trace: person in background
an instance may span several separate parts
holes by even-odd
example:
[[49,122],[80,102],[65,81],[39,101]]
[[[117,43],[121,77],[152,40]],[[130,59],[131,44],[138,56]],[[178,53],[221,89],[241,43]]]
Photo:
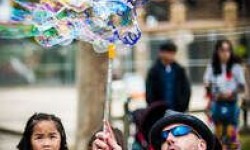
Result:
[[229,40],[220,40],[216,43],[214,52],[212,58],[212,62],[208,66],[204,75],[204,82],[207,90],[207,94],[210,99],[209,109],[211,113],[212,120],[215,125],[215,133],[222,142],[225,148],[230,150],[235,149],[240,150],[240,145],[238,132],[239,118],[240,109],[238,105],[239,94],[244,91],[245,87],[245,80],[244,73],[243,69],[240,64],[240,60],[237,58],[233,52],[233,46]]
[[167,109],[166,104],[164,101],[157,101],[159,102],[155,102],[145,109],[141,110],[139,111],[141,112],[136,112],[134,116],[135,123],[137,130],[136,129],[135,139],[132,148],[134,150],[152,150],[152,148],[149,141],[149,133],[152,127],[155,123],[156,122],[164,116],[166,109]]
[[168,42],[166,43],[161,45],[159,51],[159,58],[149,71],[147,76],[146,83],[146,100],[149,106],[150,105],[156,101],[164,101],[169,109],[182,112],[187,111],[190,99],[191,91],[190,84],[186,74],[184,68],[179,65],[176,61],[175,58],[177,52],[177,48],[172,42]]
[[66,136],[64,128],[61,122],[60,118],[50,114],[40,113],[36,113],[29,118],[25,128],[24,131],[23,135],[17,147],[18,150],[43,150],[47,149],[52,150],[68,150]]
[[197,118],[193,116],[189,115],[183,113],[170,110],[167,110],[164,117],[163,117],[154,124],[150,132],[150,140],[152,147],[153,145],[154,150],[222,150],[222,147],[218,139],[214,136],[210,130],[202,121]]

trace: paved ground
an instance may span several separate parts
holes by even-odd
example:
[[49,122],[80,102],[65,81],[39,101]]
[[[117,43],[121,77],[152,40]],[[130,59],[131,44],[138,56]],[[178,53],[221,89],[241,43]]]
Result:
[[[77,96],[76,89],[73,87],[36,87],[28,87],[26,88],[0,88],[0,127],[6,128],[12,130],[22,132],[25,125],[25,123],[30,115],[36,112],[44,112],[51,113],[55,114],[61,118],[65,127],[68,136],[68,140],[71,145],[74,143],[74,139],[76,131],[76,123],[77,101]],[[190,106],[191,109],[200,109],[206,107],[206,102],[204,99],[204,94],[203,88],[199,86],[195,86],[193,89],[193,95]],[[0,132],[0,150],[13,150],[18,142],[20,137],[6,134],[7,133]],[[111,110],[116,114],[121,113],[122,104],[118,102],[113,107],[117,109]],[[196,114],[200,117],[206,122],[206,117],[201,114]]]
[[16,149],[16,145],[17,145],[20,139],[20,136],[5,134],[7,133],[0,132],[0,150],[14,150]]

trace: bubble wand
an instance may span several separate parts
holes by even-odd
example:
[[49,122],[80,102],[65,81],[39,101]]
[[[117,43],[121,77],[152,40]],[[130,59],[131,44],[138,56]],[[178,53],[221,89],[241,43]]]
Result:
[[[112,82],[113,66],[113,61],[116,55],[116,48],[114,44],[110,44],[108,47],[108,70],[107,77],[106,92],[106,96],[104,104],[104,116],[103,121],[105,122],[109,121],[110,113],[110,106],[112,90]],[[103,128],[104,132],[107,132],[108,130],[106,125],[104,124]]]

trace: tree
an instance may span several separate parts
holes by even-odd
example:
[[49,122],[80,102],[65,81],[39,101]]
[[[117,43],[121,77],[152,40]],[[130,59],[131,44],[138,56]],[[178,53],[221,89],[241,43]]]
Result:
[[103,115],[103,109],[105,97],[105,88],[107,76],[108,66],[108,58],[107,54],[98,54],[94,52],[92,45],[85,42],[79,42],[79,49],[77,59],[77,80],[79,97],[78,106],[78,125],[77,129],[76,150],[86,150],[87,143],[89,139],[94,133],[96,130],[101,128]]

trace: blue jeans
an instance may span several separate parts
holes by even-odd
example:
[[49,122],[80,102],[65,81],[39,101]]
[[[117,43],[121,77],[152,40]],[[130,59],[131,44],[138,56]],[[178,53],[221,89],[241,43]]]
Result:
[[212,118],[215,123],[217,123],[225,125],[232,125],[237,126],[239,121],[239,119],[240,109],[236,101],[229,101],[231,102],[223,101],[215,101],[213,102],[212,103],[211,111],[212,115]]

